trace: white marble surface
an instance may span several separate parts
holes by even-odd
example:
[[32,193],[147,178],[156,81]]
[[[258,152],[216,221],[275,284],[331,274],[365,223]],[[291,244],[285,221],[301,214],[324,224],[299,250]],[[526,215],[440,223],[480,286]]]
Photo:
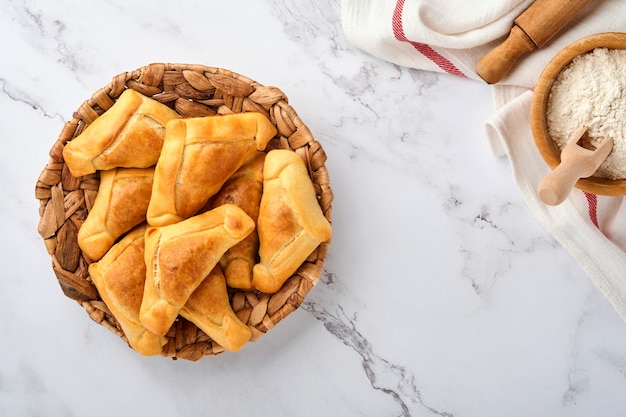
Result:
[[[181,416],[443,416],[466,417],[503,416],[623,416],[626,408],[626,326],[578,266],[537,223],[520,199],[506,159],[492,157],[482,124],[492,111],[490,87],[478,82],[398,67],[375,59],[347,45],[341,31],[339,0],[308,2],[288,0],[209,2],[122,1],[92,2],[25,0],[6,0],[0,3],[0,215],[3,233],[0,271],[0,416],[99,416],[122,415]],[[61,294],[37,228],[38,208],[33,187],[61,127],[80,103],[116,74],[153,62],[187,62],[231,69],[263,83],[280,87],[326,150],[335,198],[333,216],[335,234],[322,280],[300,308],[262,338],[239,351],[193,362],[140,357],[109,331],[90,320],[81,307]]]

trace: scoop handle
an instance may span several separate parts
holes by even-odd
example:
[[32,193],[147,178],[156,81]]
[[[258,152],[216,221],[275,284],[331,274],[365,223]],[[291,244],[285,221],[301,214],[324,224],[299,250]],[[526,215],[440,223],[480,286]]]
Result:
[[479,76],[485,81],[490,84],[494,84],[500,81],[509,71],[521,55],[536,49],[536,45],[528,36],[524,31],[517,26],[513,26],[507,39],[501,44],[483,56],[476,64],[475,69]]
[[554,206],[563,202],[568,196],[579,179],[587,176],[585,170],[576,159],[571,159],[567,160],[562,160],[560,164],[549,174],[542,180],[538,187],[537,191],[540,198],[545,204]]

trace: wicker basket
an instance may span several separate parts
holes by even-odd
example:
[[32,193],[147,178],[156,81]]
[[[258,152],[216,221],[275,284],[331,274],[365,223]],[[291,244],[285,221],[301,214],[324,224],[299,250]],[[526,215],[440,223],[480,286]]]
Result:
[[[287,98],[278,88],[265,86],[232,71],[199,65],[157,63],[115,76],[110,83],[97,91],[77,109],[71,121],[67,122],[50,151],[50,159],[37,181],[36,198],[40,200],[40,220],[38,230],[52,259],[52,268],[65,295],[78,302],[92,319],[128,342],[116,320],[100,297],[88,274],[88,260],[77,245],[77,233],[93,204],[99,185],[99,174],[76,178],[71,175],[63,160],[62,151],[67,142],[81,133],[85,127],[110,108],[125,89],[131,88],[170,106],[184,117],[193,117],[249,111],[257,111],[266,114],[280,133],[268,145],[267,150],[278,148],[291,149],[303,158],[308,167],[323,213],[331,221],[333,195],[325,163],[325,152],[288,102]],[[253,340],[257,339],[298,308],[308,293],[320,278],[329,243],[325,242],[317,248],[277,293],[271,295],[257,292],[229,289],[232,307],[240,319],[253,329]],[[192,323],[179,317],[167,335],[168,341],[162,351],[162,356],[192,360],[221,353],[225,350],[212,340]]]

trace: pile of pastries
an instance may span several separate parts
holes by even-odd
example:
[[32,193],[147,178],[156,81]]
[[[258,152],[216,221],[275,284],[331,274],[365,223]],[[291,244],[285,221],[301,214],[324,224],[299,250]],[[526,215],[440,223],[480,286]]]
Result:
[[78,244],[90,262],[89,273],[102,298],[120,325],[131,347],[143,355],[161,354],[169,330],[179,315],[192,322],[226,350],[237,351],[252,337],[251,329],[236,316],[229,302],[228,287],[270,293],[278,291],[318,245],[330,239],[333,230],[322,212],[304,162],[294,151],[283,149],[264,150],[278,131],[263,113],[252,112],[189,118],[184,118],[167,106],[128,88],[113,106],[64,147],[63,154],[66,165],[74,177],[100,172],[100,184],[96,198],[78,234]]

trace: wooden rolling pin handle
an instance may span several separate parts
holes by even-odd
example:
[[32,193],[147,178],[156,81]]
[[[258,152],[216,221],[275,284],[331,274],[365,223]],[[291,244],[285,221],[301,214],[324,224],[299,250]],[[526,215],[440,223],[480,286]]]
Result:
[[585,166],[580,164],[578,160],[573,159],[563,161],[549,174],[542,180],[537,189],[539,197],[545,204],[555,206],[561,204],[568,196],[579,179],[589,176]]
[[475,68],[479,76],[485,81],[490,84],[494,84],[500,81],[509,71],[520,56],[537,48],[537,46],[519,26],[513,26],[507,39],[501,44],[482,57],[477,63]]

